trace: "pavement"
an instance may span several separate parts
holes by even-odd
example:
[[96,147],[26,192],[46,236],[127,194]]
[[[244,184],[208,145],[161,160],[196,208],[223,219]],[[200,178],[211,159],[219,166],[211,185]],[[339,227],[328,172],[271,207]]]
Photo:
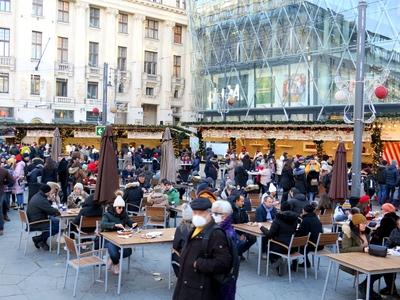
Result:
[[[0,236],[0,298],[9,300],[36,299],[44,300],[49,299],[72,299],[74,271],[70,269],[66,289],[62,288],[66,255],[64,249],[58,256],[55,251],[50,252],[36,249],[30,239],[28,243],[28,250],[25,257],[23,253],[24,240],[19,250],[18,247],[19,235],[21,227],[16,211],[12,210],[9,214],[11,221],[5,224],[4,236]],[[130,274],[127,273],[127,261],[124,265],[122,280],[121,296],[117,296],[117,276],[109,274],[108,292],[104,293],[104,282],[92,282],[92,274],[90,268],[81,271],[77,289],[77,299],[171,299],[174,286],[168,291],[168,272],[170,252],[170,245],[160,245],[144,246],[144,258],[140,248],[136,248],[132,256]],[[256,275],[257,263],[256,246],[250,250],[250,257],[248,261],[242,262],[237,287],[236,299],[267,299],[272,300],[299,299],[321,299],[322,291],[328,263],[326,259],[322,259],[318,281],[314,277],[314,270],[309,268],[309,277],[305,280],[303,270],[293,274],[292,283],[289,284],[287,275],[279,278],[274,270],[267,279],[265,275],[265,261],[262,261],[262,276]],[[337,292],[334,291],[334,272],[332,272],[327,292],[326,299],[355,299],[355,290],[352,286],[354,278],[346,273],[340,272]],[[157,282],[152,274],[161,273],[162,280]],[[52,246],[54,250],[56,246],[54,238]]]

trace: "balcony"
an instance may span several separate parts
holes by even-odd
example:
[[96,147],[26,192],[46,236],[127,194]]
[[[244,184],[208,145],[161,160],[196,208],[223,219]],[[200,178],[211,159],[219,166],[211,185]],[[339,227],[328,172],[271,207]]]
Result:
[[55,96],[54,99],[54,103],[57,104],[75,104],[75,99],[71,97]]
[[161,85],[161,76],[159,75],[155,75],[146,73],[142,73],[142,81],[152,85]]
[[86,105],[101,106],[102,104],[102,100],[98,99],[87,99],[86,97],[85,102]]
[[15,68],[15,57],[9,56],[0,56],[0,68],[7,68],[11,70],[14,70]]
[[85,69],[86,71],[86,78],[101,78],[102,74],[102,69],[99,67],[91,66],[87,65]]
[[73,64],[68,63],[56,62],[55,63],[55,74],[58,75],[65,75],[70,77],[73,76]]
[[173,76],[172,75],[171,82],[173,86],[178,86],[184,88],[185,83],[185,79],[181,77]]

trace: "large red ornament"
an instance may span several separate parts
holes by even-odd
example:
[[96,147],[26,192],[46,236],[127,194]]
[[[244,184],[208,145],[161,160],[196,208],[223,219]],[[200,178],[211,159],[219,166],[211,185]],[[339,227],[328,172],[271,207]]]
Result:
[[97,107],[95,107],[92,109],[92,113],[95,114],[99,114],[100,111],[99,110]]
[[375,88],[375,94],[377,98],[382,99],[386,98],[388,94],[388,90],[385,86],[381,85],[380,85]]

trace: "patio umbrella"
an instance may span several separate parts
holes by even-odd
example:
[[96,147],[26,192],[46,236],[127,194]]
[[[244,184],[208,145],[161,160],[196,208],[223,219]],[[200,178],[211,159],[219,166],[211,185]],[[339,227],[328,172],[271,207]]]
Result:
[[329,190],[329,198],[335,201],[341,201],[347,198],[348,192],[347,168],[345,143],[340,142],[336,151],[336,153],[332,172],[331,184]]
[[166,179],[172,182],[176,182],[176,164],[174,151],[172,138],[171,133],[169,128],[167,127],[164,132],[162,136],[161,150],[160,179]]
[[98,174],[94,196],[94,201],[98,202],[102,204],[108,204],[113,202],[115,197],[114,193],[119,187],[119,177],[117,165],[117,161],[114,144],[114,139],[112,130],[112,126],[107,126],[101,140],[100,154],[98,166]]
[[53,136],[51,154],[51,158],[56,162],[58,162],[58,158],[60,157],[61,153],[61,148],[62,143],[60,133],[58,128],[59,127],[55,128]]

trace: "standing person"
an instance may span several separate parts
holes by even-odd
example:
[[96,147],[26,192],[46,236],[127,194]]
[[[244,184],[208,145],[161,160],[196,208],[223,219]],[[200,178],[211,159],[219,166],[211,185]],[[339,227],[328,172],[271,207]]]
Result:
[[32,197],[28,204],[27,213],[28,218],[29,222],[34,222],[49,219],[50,217],[51,227],[51,232],[49,232],[49,223],[41,223],[35,224],[30,227],[31,231],[42,231],[41,235],[33,237],[32,239],[36,248],[38,249],[41,248],[44,250],[48,251],[49,247],[47,243],[48,238],[57,234],[59,230],[59,220],[55,217],[61,214],[57,209],[52,207],[48,199],[50,195],[51,191],[51,187],[46,184],[40,186],[39,191]]
[[252,166],[252,162],[248,153],[246,153],[242,159],[243,167],[246,171],[250,171]]
[[294,187],[296,187],[300,193],[306,195],[307,191],[307,183],[304,169],[302,168],[299,162],[296,162],[295,165],[295,169],[293,170],[294,180]]
[[234,179],[237,187],[238,186],[241,188],[246,187],[246,183],[248,178],[248,175],[245,168],[244,167],[242,162],[240,161],[238,161],[236,166],[234,170]]
[[17,155],[16,158],[17,163],[15,167],[15,169],[13,173],[14,180],[14,184],[12,189],[12,193],[14,194],[16,198],[17,206],[19,209],[24,209],[24,195],[25,187],[23,182],[25,177],[25,163],[22,159],[21,155]]
[[57,171],[59,180],[61,187],[62,193],[63,195],[61,201],[62,203],[66,203],[67,202],[68,192],[68,163],[64,156],[60,161],[58,165]]
[[[214,156],[206,161],[205,169],[204,170],[206,177],[209,177],[213,179],[213,187],[215,187],[217,178],[218,178],[218,171],[219,169],[217,155],[214,155]],[[233,179],[235,178],[230,178]]]
[[199,172],[200,170],[200,165],[201,161],[199,152],[196,152],[196,153],[192,162],[191,168],[192,170],[192,172]]
[[387,196],[386,191],[387,193],[386,180],[386,172],[387,162],[386,160],[382,160],[380,165],[378,165],[378,171],[377,169],[376,179],[378,186],[378,194],[377,192],[378,200],[380,205],[384,204],[386,201]]
[[47,182],[58,182],[57,177],[57,164],[51,157],[47,157],[49,158],[46,158],[42,173],[42,182],[43,184],[47,184]]
[[4,214],[3,209],[4,207],[3,202],[6,201],[6,195],[4,192],[5,188],[9,185],[11,185],[14,181],[13,177],[10,174],[5,168],[1,167],[0,168],[0,236],[3,235],[4,231]]
[[364,181],[364,190],[367,195],[372,199],[372,198],[375,194],[377,185],[375,177],[372,173],[370,168],[367,168],[365,171],[367,175]]
[[[173,297],[174,300],[216,300],[223,299],[221,292],[222,285],[215,279],[215,275],[228,274],[232,266],[232,258],[225,233],[221,230],[216,229],[216,225],[210,213],[211,203],[208,199],[198,198],[191,201],[191,207],[193,211],[193,215],[192,222],[194,227],[188,236],[181,254],[180,261],[180,268],[177,282]],[[207,249],[207,253],[203,253],[203,238],[208,236]]]
[[267,193],[268,189],[272,179],[272,173],[270,169],[267,164],[263,163],[258,166],[258,171],[255,173],[251,173],[254,175],[259,175],[260,177],[261,190],[262,194]]
[[320,167],[318,163],[314,160],[311,160],[305,169],[306,176],[307,186],[308,201],[310,202],[314,201],[315,198],[319,191],[319,179]]
[[289,160],[284,163],[283,167],[280,181],[280,185],[283,190],[281,201],[284,202],[288,200],[288,196],[290,189],[294,186],[294,182],[293,171],[291,164],[293,163]]
[[393,205],[398,207],[397,203],[393,203],[395,190],[398,180],[399,177],[397,167],[397,162],[398,161],[394,160],[390,163],[392,164],[386,168],[385,173],[386,194],[388,202],[393,204]]

